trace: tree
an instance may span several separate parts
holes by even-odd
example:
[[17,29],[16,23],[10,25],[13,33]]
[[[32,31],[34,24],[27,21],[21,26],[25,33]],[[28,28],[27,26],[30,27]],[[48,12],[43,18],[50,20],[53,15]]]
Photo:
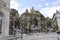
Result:
[[[13,30],[14,32],[14,28],[18,27],[19,28],[20,27],[19,16],[18,11],[15,9],[10,9],[10,34],[14,34]],[[17,18],[17,16],[18,16],[18,17]]]
[[44,15],[37,10],[35,12],[40,14],[41,21],[45,21],[45,19]]

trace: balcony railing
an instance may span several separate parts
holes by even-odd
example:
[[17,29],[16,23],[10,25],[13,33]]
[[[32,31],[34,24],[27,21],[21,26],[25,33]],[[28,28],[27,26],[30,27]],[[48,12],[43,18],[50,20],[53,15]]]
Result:
[[0,0],[0,6],[6,6],[6,3],[4,1]]

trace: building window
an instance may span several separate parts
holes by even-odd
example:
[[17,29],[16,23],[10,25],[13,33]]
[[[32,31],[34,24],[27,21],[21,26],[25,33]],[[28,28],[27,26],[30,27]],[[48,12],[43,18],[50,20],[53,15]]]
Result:
[[1,34],[2,24],[2,18],[3,16],[1,12],[0,15],[0,32]]

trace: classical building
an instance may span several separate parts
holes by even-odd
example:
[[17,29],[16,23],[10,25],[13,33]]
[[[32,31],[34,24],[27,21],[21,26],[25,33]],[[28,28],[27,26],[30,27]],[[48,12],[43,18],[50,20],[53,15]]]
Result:
[[4,38],[4,35],[7,35],[5,36],[9,35],[9,20],[10,8],[10,0],[0,0],[0,40],[4,40],[3,36]]
[[[44,26],[47,26],[43,24],[45,24],[44,21],[45,23],[44,18],[43,16],[42,18],[42,14],[38,11],[36,11],[32,6],[32,10],[31,8],[30,13],[26,8],[26,12],[25,12],[21,15],[20,20],[21,21],[20,24],[21,24],[20,27],[21,25],[25,33],[26,32],[41,32],[45,30],[47,28]],[[43,20],[42,21],[42,19],[43,19]]]
[[57,9],[55,15],[54,13],[52,20],[53,18],[53,23],[52,21],[53,25],[52,23],[53,28],[57,31],[60,31],[60,11],[57,11]]

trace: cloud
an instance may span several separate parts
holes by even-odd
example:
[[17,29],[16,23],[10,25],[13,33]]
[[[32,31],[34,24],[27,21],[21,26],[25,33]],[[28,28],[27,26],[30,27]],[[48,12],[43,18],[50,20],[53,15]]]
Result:
[[19,9],[19,6],[17,2],[15,1],[17,0],[11,0],[10,4],[10,8],[13,8],[17,10]]
[[39,4],[39,7],[41,7],[41,4]]
[[45,0],[40,0],[43,1]]
[[60,11],[60,6],[53,6],[55,7],[50,7],[42,8],[40,11],[46,18],[47,16],[51,18],[52,18],[53,14],[57,11],[56,10]]
[[[57,0],[53,2],[53,4],[51,3],[51,5],[50,5],[51,7],[42,8],[40,11],[46,18],[47,16],[49,17],[52,18],[53,14],[55,13],[56,10],[60,10],[60,6],[55,6],[55,5],[57,5],[58,3],[60,3],[60,1],[59,0],[58,1]],[[25,9],[27,8],[29,10],[30,9],[29,7],[24,7],[22,8],[22,4],[18,3],[17,0],[11,0],[11,2],[10,2],[10,8],[13,8],[15,9],[18,10],[19,13],[21,15],[23,12],[25,12]],[[49,5],[49,3],[44,4],[47,6]],[[43,7],[40,4],[38,5],[39,7]],[[44,1],[44,0],[41,1]],[[52,6],[54,6],[52,7]],[[37,8],[38,8],[38,7]]]
[[[26,9],[28,9],[29,10],[29,7],[20,8],[21,5],[19,6],[19,3],[17,2],[17,0],[11,0],[11,2],[10,2],[10,8],[14,8],[15,9],[18,10],[20,16],[23,12],[25,12]],[[19,9],[20,8],[20,9]]]
[[50,4],[47,3],[44,5],[48,6]]
[[57,0],[53,1],[49,3],[51,7],[52,6],[55,6],[60,5],[60,0]]
[[20,8],[19,13],[21,17],[21,14],[25,12],[25,11],[27,8],[30,13],[30,8],[29,7],[25,7],[21,9]]
[[11,0],[10,4],[10,8],[14,8],[14,9],[18,10],[19,14],[21,15],[22,11],[23,13],[23,9],[21,10],[18,8],[20,7],[19,3],[16,2],[16,0]]

